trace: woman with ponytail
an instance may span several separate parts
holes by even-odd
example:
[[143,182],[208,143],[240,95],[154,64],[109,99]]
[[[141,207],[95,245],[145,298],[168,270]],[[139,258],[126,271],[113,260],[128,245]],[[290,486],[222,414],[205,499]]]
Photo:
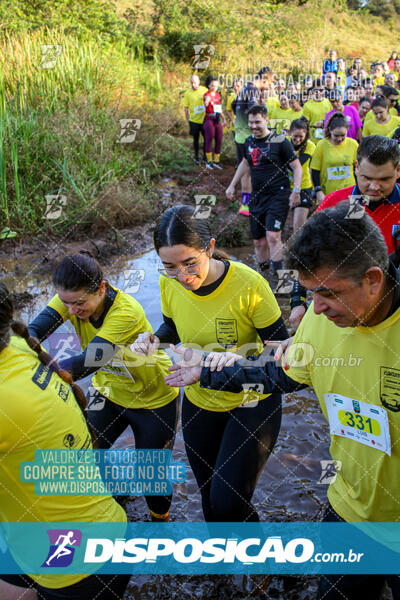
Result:
[[[109,448],[129,425],[134,433],[136,449],[172,449],[174,441],[177,419],[178,390],[167,386],[164,380],[171,362],[163,350],[158,350],[152,359],[142,359],[130,351],[130,345],[140,333],[151,329],[142,307],[132,296],[114,287],[105,279],[101,266],[87,251],[65,257],[56,268],[53,279],[56,294],[29,326],[29,332],[42,342],[65,321],[70,321],[81,341],[82,353],[60,361],[61,367],[70,373],[74,381],[92,374],[92,386],[95,395],[90,397],[91,406],[102,405],[101,410],[88,410],[89,420],[95,431],[98,448]],[[152,520],[168,521],[171,495],[145,496]]]
[[[310,165],[311,159],[315,150],[315,145],[310,138],[310,129],[308,120],[304,117],[301,117],[292,121],[289,132],[290,138],[297,155],[302,166],[303,172],[300,195],[300,200],[296,205],[293,201],[290,208],[294,208],[293,223],[293,229],[295,233],[306,221],[312,204],[312,191],[313,193],[311,178]],[[291,186],[293,189],[293,175],[289,171],[289,177],[291,181]]]
[[[160,343],[180,343],[201,349],[207,352],[206,364],[218,369],[236,359],[227,349],[244,357],[252,353],[261,355],[264,340],[285,339],[287,334],[280,310],[267,281],[258,273],[240,262],[232,261],[215,249],[215,240],[211,233],[206,219],[196,218],[194,207],[183,205],[172,207],[165,212],[155,229],[154,244],[162,263],[159,268],[162,310],[165,320],[154,335],[149,331],[140,334],[131,349],[144,356],[152,355]],[[251,501],[257,480],[273,448],[279,432],[281,417],[281,396],[277,394],[263,394],[262,388],[246,389],[239,395],[203,389],[197,384],[185,389],[182,411],[182,429],[187,455],[201,493],[204,517],[208,521],[258,521],[259,517]]]
[[[126,514],[120,505],[110,496],[84,496],[36,495],[34,482],[22,482],[20,472],[22,462],[35,460],[35,450],[40,449],[92,449],[92,439],[84,417],[83,407],[85,397],[78,385],[72,383],[70,376],[42,349],[37,339],[30,336],[28,329],[23,323],[13,321],[13,307],[11,297],[5,285],[0,282],[0,515],[1,522],[126,522]],[[105,600],[122,597],[130,576],[118,575],[105,575],[41,574],[17,576],[0,575],[0,597],[9,600],[23,598],[86,600],[90,598]],[[30,591],[22,591],[20,587],[37,589],[37,596]]]
[[311,173],[313,184],[315,188],[318,203],[321,203],[325,196],[330,193],[356,184],[354,171],[355,167],[358,144],[356,140],[347,137],[347,133],[349,128],[349,124],[344,114],[340,112],[336,112],[331,115],[326,124],[325,133],[325,138],[316,144],[316,148],[311,161]]

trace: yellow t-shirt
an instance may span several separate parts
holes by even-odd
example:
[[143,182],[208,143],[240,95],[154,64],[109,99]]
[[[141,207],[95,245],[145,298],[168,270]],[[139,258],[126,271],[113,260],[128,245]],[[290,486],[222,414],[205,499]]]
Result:
[[294,112],[291,108],[287,109],[282,109],[279,105],[279,107],[273,109],[269,116],[269,121],[268,125],[270,129],[273,129],[276,133],[280,134],[284,130],[289,130],[291,122],[302,115],[302,111],[298,112]]
[[[301,189],[308,189],[313,187],[311,178],[310,169],[310,163],[316,147],[314,143],[309,139],[304,150],[304,154],[311,156],[302,164],[303,173],[301,185]],[[293,173],[289,169],[288,173],[291,184],[291,190],[293,187]],[[299,156],[299,152],[296,152],[297,156]]]
[[56,294],[47,305],[62,316],[64,321],[70,320],[80,340],[82,348],[84,351],[93,338],[98,336],[116,345],[121,347],[117,354],[104,366],[97,370],[93,376],[92,385],[112,401],[119,405],[129,408],[142,408],[155,409],[165,405],[173,400],[178,395],[178,389],[167,386],[164,380],[171,362],[166,353],[161,349],[152,356],[143,357],[130,351],[130,346],[140,333],[152,330],[141,305],[130,295],[108,284],[117,294],[101,325],[97,329],[89,319],[80,319],[74,315],[70,315],[68,310]]
[[330,453],[334,461],[341,461],[342,465],[334,482],[329,485],[328,498],[335,511],[348,522],[367,521],[398,522],[399,514],[400,480],[398,476],[400,469],[400,361],[396,340],[400,339],[400,309],[384,321],[373,327],[339,327],[322,315],[316,315],[311,304],[294,337],[294,343],[303,343],[311,345],[296,348],[304,351],[303,359],[296,355],[299,366],[289,368],[286,374],[293,379],[313,386],[325,417],[328,418],[324,394],[329,393],[339,394],[355,400],[385,408],[387,413],[391,440],[391,457],[380,450],[351,439],[331,434]]
[[184,107],[189,109],[189,120],[195,123],[202,124],[204,120],[205,116],[205,108],[203,99],[204,95],[208,90],[205,86],[201,86],[196,90],[189,89],[185,92],[184,99]]
[[[232,108],[232,103],[236,96],[235,92],[231,92],[228,97],[227,100],[226,110],[229,111],[231,111],[232,113],[233,118],[235,117],[233,113]],[[234,131],[234,124],[229,121],[229,125],[228,130]]]
[[235,92],[231,92],[228,96],[227,98],[227,102],[226,109],[228,111],[232,111],[232,103],[236,96]]
[[382,76],[377,78],[373,81],[374,87],[375,90],[377,86],[385,84],[384,83],[384,76]]
[[[371,118],[374,119],[374,114],[372,110],[370,110],[366,115],[364,122],[365,122],[371,119]],[[390,107],[389,110],[389,114],[395,117],[399,116],[397,111],[394,107]]]
[[272,111],[280,106],[280,101],[278,96],[273,96],[275,97],[271,97],[266,100],[265,103],[267,107],[268,113],[270,115]]
[[381,135],[386,137],[390,137],[391,132],[395,129],[400,126],[400,117],[391,115],[390,120],[385,124],[381,124],[377,123],[375,118],[366,120],[363,127],[362,133],[363,137],[370,135]]
[[[223,352],[228,350],[245,356],[262,353],[263,345],[255,328],[265,328],[274,323],[281,315],[280,309],[267,281],[258,273],[242,263],[230,261],[228,271],[220,285],[212,292],[205,296],[200,296],[184,288],[178,281],[161,276],[160,281],[162,313],[173,320],[182,343],[202,350]],[[237,408],[244,400],[244,393],[222,392],[204,389],[198,383],[185,388],[186,395],[193,404],[207,410],[220,412]],[[246,396],[246,402],[264,398],[268,395],[251,392]]]
[[[0,517],[3,522],[126,522],[125,510],[110,496],[56,496],[35,495],[35,483],[21,481],[20,470],[22,461],[35,461],[35,449],[91,449],[92,444],[86,422],[70,388],[59,376],[44,366],[22,338],[11,336],[9,345],[0,352],[0,404]],[[31,577],[45,587],[58,588],[73,584],[83,579],[86,575],[38,574]],[[18,550],[15,556],[18,563]],[[68,435],[68,444],[64,441]],[[11,539],[11,552],[13,547]]]
[[337,71],[337,86],[341,88],[343,88],[345,87],[346,75],[345,71]]
[[399,78],[399,73],[392,70],[389,72],[394,75],[397,81]]
[[324,121],[325,116],[328,112],[332,110],[332,106],[330,101],[326,98],[323,98],[322,102],[318,102],[313,99],[308,100],[303,107],[303,113],[305,117],[309,120],[310,124],[310,133],[311,139],[315,144],[324,137],[324,127],[318,128],[315,127],[314,124],[319,121]]
[[358,144],[354,139],[346,137],[344,141],[339,145],[334,145],[326,138],[317,143],[311,162],[311,169],[319,170],[322,191],[326,194],[336,191],[355,184],[354,169],[354,165],[356,160]]

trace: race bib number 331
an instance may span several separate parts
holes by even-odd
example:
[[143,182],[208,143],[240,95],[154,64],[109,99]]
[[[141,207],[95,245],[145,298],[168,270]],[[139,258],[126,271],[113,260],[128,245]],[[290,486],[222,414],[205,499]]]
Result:
[[389,425],[387,412],[384,408],[337,394],[328,393],[324,394],[329,420],[330,430],[331,434],[347,438],[382,451],[391,456],[391,447]]

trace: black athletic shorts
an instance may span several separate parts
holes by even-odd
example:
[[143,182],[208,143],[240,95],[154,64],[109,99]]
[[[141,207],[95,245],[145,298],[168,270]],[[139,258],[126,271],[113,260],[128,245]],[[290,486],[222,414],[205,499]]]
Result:
[[189,134],[193,136],[198,135],[203,132],[203,124],[197,123],[190,121],[189,122]]
[[309,188],[305,189],[302,189],[300,193],[300,203],[299,207],[306,208],[311,208],[312,206],[312,196],[313,188]]
[[259,239],[265,237],[267,231],[275,232],[282,231],[284,227],[289,210],[289,200],[290,190],[284,190],[264,200],[265,204],[260,207],[260,203],[258,199],[256,210],[252,210],[252,204],[251,199],[249,204],[250,220],[250,228],[252,239]]

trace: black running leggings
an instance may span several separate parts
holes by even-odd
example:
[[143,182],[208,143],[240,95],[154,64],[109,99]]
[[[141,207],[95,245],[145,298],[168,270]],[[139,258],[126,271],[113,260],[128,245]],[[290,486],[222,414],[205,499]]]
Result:
[[[157,409],[129,409],[116,404],[103,396],[96,390],[97,400],[104,400],[104,407],[100,410],[88,410],[88,418],[97,436],[98,448],[108,449],[127,427],[131,426],[134,436],[136,449],[172,449],[174,443],[177,421],[179,394],[175,400]],[[172,495],[166,496],[145,496],[148,507],[153,512],[159,515],[163,515],[169,511]],[[93,395],[90,400],[93,405]]]
[[207,411],[194,405],[184,396],[182,408],[182,427],[187,455],[201,493],[204,518],[208,521],[234,522],[259,521],[259,517],[251,501],[257,481],[274,446],[279,432],[281,420],[281,394],[273,394],[267,398],[260,401],[256,407],[244,407],[224,412]]

